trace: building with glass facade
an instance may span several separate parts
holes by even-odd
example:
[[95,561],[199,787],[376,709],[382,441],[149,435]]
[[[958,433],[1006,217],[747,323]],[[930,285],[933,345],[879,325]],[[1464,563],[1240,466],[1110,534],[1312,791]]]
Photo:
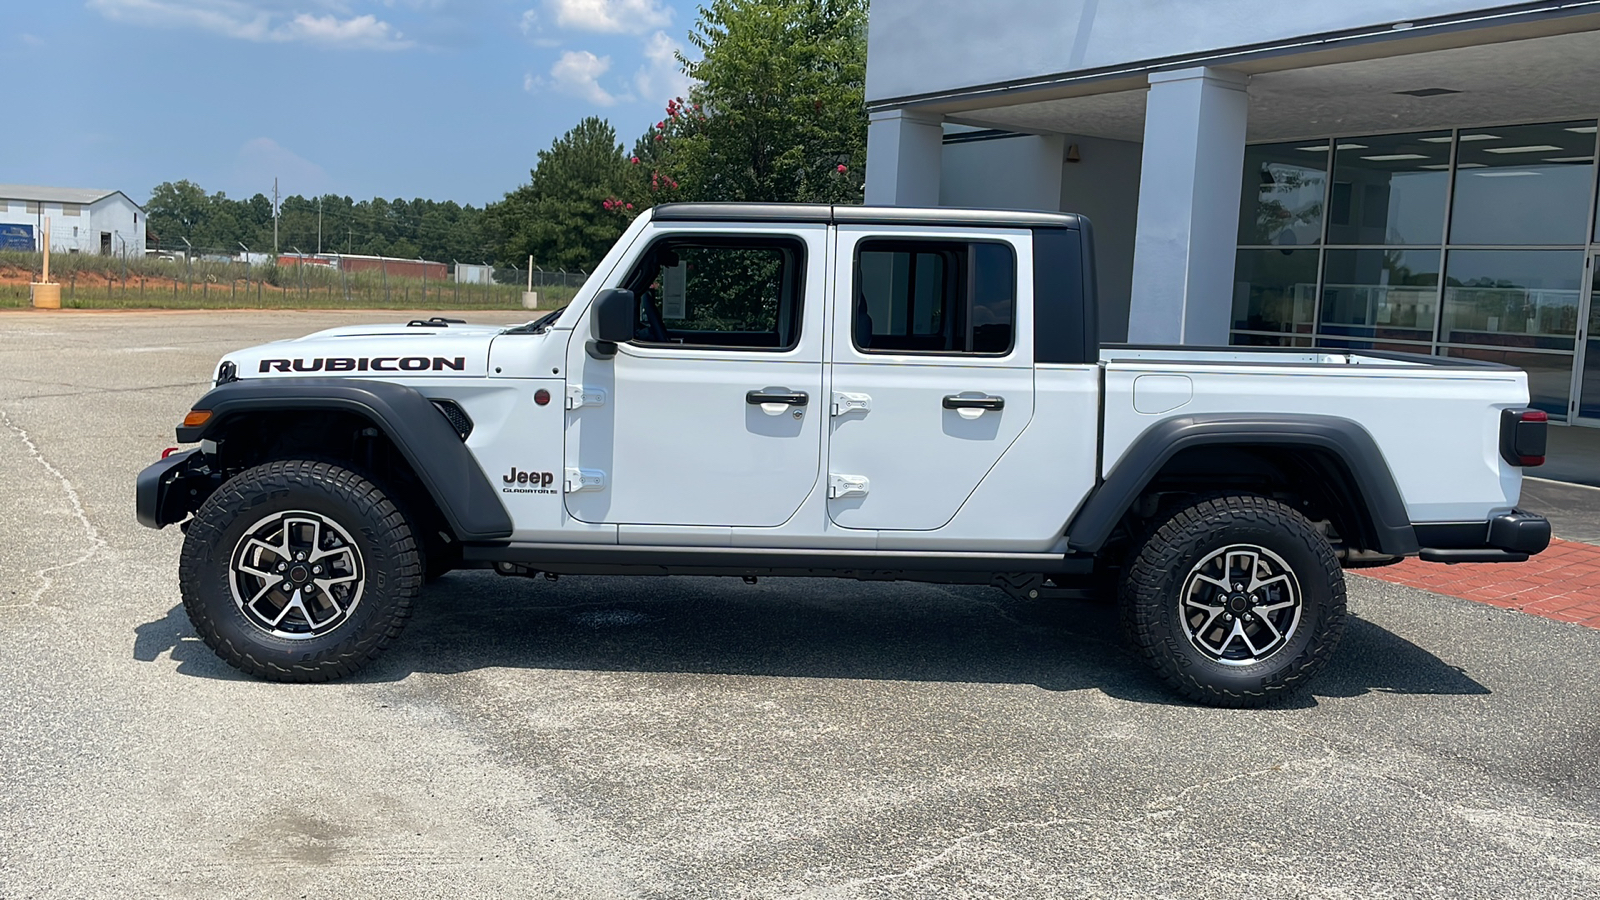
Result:
[[1106,340],[1387,349],[1504,361],[1527,370],[1534,403],[1559,421],[1600,426],[1600,222],[1596,157],[1600,86],[1600,2],[1486,5],[1438,0],[1299,5],[1238,0],[999,0],[979,5],[946,0],[873,0],[869,43],[869,202],[1055,209],[1085,213],[1096,225]]

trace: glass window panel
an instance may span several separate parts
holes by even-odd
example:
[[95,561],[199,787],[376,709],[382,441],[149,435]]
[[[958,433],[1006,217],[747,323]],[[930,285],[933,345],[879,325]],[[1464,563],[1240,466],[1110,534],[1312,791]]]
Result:
[[1321,321],[1323,334],[1373,337],[1394,340],[1431,341],[1437,312],[1440,256],[1439,250],[1365,250],[1327,250],[1322,297]]
[[924,352],[1004,355],[1012,348],[1016,298],[1016,261],[1009,244],[986,242],[868,240],[861,243],[857,259],[857,302],[853,338],[858,349],[880,352]]
[[1319,251],[1312,249],[1237,250],[1233,304],[1233,328],[1242,331],[1277,332],[1308,334],[1312,331]]
[[1328,141],[1308,141],[1286,144],[1246,146],[1238,243],[1244,245],[1310,245],[1319,243],[1321,235],[1328,146]]
[[1581,417],[1593,419],[1600,418],[1600,260],[1595,263],[1591,289],[1589,315],[1584,343],[1586,347],[1585,364],[1580,386],[1579,413]]
[[1447,356],[1483,360],[1511,365],[1523,369],[1527,374],[1532,407],[1543,410],[1554,419],[1565,420],[1568,410],[1573,362],[1573,355],[1569,353],[1540,353],[1520,352],[1490,348],[1453,348],[1441,348],[1441,353]]
[[1245,332],[1230,332],[1230,344],[1236,346],[1312,347],[1312,339],[1308,337],[1299,337],[1288,335],[1274,335],[1256,334]]
[[1466,244],[1579,244],[1585,242],[1594,177],[1596,138],[1593,121],[1466,130],[1461,133],[1455,182],[1450,242]]
[[1584,268],[1583,250],[1451,250],[1448,256],[1441,342],[1574,350],[1581,281]]
[[1329,206],[1328,242],[1332,244],[1439,244],[1443,239],[1450,156],[1450,131],[1342,139],[1337,142]]
[[781,239],[731,239],[709,238],[666,238],[650,248],[626,284],[637,295],[636,341],[673,346],[706,346],[759,349],[789,349],[797,339],[803,247],[799,242]]
[[1426,355],[1432,354],[1432,343],[1420,343],[1363,339],[1347,339],[1319,337],[1316,342],[1318,347],[1333,349],[1365,350]]

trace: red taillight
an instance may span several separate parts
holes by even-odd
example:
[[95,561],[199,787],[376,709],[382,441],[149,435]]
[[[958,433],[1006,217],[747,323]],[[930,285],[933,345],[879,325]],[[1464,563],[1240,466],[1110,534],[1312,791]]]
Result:
[[[1520,424],[1525,425],[1536,423],[1541,430],[1546,427],[1549,420],[1547,412],[1540,410],[1524,410],[1521,415]],[[1545,462],[1546,458],[1542,451],[1537,455],[1519,455],[1520,463],[1523,467],[1531,467],[1542,466]],[[1545,437],[1542,433],[1538,442],[1540,451],[1544,450]]]
[[1510,464],[1523,467],[1543,466],[1545,459],[1549,415],[1544,411],[1535,409],[1507,409],[1502,411],[1500,439],[1502,457]]

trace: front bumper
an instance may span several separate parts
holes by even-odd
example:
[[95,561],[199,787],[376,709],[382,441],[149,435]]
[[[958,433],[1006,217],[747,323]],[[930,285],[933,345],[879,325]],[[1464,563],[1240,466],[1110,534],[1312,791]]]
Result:
[[1457,523],[1414,526],[1421,549],[1419,555],[1423,561],[1447,563],[1520,562],[1548,548],[1552,535],[1550,523],[1544,517],[1518,510],[1491,518],[1485,523]]
[[184,520],[205,500],[220,482],[220,477],[211,471],[207,458],[196,448],[168,456],[142,470],[136,481],[136,517],[140,524],[157,529]]

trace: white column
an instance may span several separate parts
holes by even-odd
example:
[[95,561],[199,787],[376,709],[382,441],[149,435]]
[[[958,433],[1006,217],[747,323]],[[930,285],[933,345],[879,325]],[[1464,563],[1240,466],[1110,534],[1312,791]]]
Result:
[[1129,342],[1227,345],[1232,302],[1232,287],[1248,104],[1245,90],[1248,76],[1202,67],[1151,74],[1147,105],[1131,295]]
[[939,202],[941,174],[942,127],[939,119],[915,115],[901,109],[871,114],[869,124],[865,200],[867,205],[937,206]]

